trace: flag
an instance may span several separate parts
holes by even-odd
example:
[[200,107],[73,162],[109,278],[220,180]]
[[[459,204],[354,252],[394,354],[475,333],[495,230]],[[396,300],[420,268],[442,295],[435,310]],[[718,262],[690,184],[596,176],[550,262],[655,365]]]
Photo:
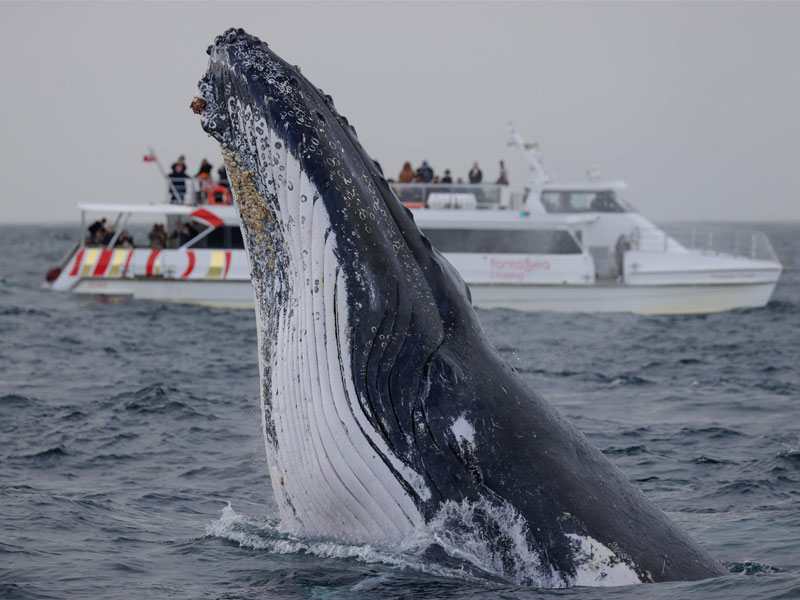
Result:
[[144,162],[155,162],[156,160],[156,156],[151,153],[144,156],[143,159]]

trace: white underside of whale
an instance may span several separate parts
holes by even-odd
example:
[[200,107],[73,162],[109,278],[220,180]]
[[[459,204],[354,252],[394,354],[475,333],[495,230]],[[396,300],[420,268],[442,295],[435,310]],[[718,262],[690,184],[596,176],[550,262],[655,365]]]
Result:
[[[336,256],[336,237],[331,230],[329,217],[317,190],[278,136],[262,121],[247,129],[262,128],[265,136],[251,139],[251,152],[257,152],[265,181],[274,181],[271,191],[277,196],[278,215],[290,261],[285,283],[291,298],[280,307],[279,320],[270,348],[271,388],[262,392],[262,415],[265,420],[269,405],[276,439],[266,442],[271,481],[285,531],[312,537],[392,545],[406,538],[425,521],[398,476],[422,497],[430,497],[422,477],[396,458],[368,418],[353,384],[352,352],[368,350],[352,348],[345,276]],[[240,106],[237,112],[247,118],[248,109]]]

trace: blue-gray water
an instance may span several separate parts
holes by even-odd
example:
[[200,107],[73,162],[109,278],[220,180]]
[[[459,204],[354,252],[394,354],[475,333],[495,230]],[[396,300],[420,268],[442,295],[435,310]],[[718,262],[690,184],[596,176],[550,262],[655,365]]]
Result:
[[704,598],[800,598],[800,225],[764,226],[787,270],[769,307],[707,316],[571,315],[481,311],[483,324],[506,358],[619,466],[652,499],[735,574],[715,580],[603,589],[540,590],[523,588],[473,574],[467,579],[456,575],[458,564],[444,569],[416,555],[290,539],[277,533],[258,417],[255,321],[251,313],[139,302],[105,303],[40,290],[43,273],[69,248],[76,228],[0,227],[0,598],[271,598],[294,597],[359,598]]

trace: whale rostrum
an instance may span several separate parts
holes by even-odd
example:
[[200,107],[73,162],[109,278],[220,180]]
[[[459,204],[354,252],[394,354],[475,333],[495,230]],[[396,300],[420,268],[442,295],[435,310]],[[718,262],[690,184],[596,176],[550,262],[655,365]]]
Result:
[[470,549],[483,568],[516,582],[539,586],[608,585],[715,577],[726,572],[638,491],[610,461],[525,382],[496,352],[481,327],[462,278],[418,230],[412,215],[391,191],[378,165],[365,153],[351,125],[336,110],[332,100],[259,40],[239,29],[228,30],[209,47],[209,64],[191,108],[200,114],[203,128],[221,144],[238,210],[256,298],[262,422],[270,477],[284,530],[305,537],[396,547],[426,528],[436,530],[439,541]]

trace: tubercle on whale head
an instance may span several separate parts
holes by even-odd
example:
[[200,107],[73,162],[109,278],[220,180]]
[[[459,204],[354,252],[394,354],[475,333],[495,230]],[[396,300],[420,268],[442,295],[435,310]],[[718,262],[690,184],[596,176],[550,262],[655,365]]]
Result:
[[231,143],[232,137],[230,115],[228,111],[226,88],[231,89],[231,73],[226,71],[223,65],[227,65],[232,70],[234,66],[234,62],[228,54],[230,47],[238,42],[263,44],[258,39],[245,33],[243,29],[230,28],[221,35],[216,37],[214,43],[207,48],[207,53],[210,57],[208,70],[198,83],[198,92],[190,107],[195,114],[201,115],[202,119],[201,123],[204,130],[222,144]]
[[202,115],[205,110],[206,106],[206,100],[200,97],[196,96],[190,104],[190,107],[195,114]]

